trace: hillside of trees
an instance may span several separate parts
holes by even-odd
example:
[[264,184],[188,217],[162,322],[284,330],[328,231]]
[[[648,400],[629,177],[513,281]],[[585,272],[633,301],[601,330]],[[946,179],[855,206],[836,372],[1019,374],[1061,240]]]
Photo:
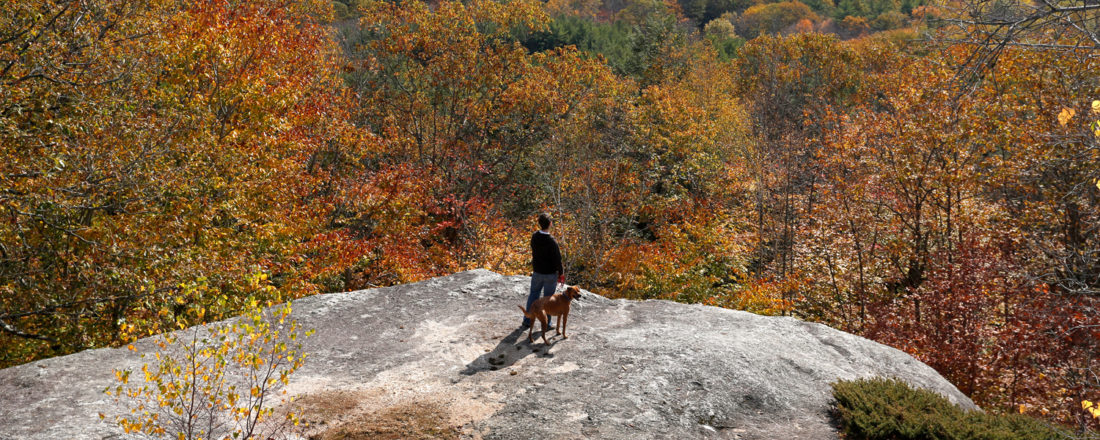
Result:
[[1100,399],[1100,5],[1082,1],[1007,4],[993,0],[930,6],[921,1],[793,1],[683,0],[397,2],[306,0],[196,1],[14,0],[0,16],[0,367],[127,341],[164,330],[233,316],[252,301],[277,302],[312,294],[398,284],[477,267],[515,275],[529,272],[528,239],[538,212],[550,212],[565,255],[567,281],[608,296],[699,303],[816,321],[896,347],[931,365],[988,411],[1035,415],[1083,432],[1100,426],[1082,402]]

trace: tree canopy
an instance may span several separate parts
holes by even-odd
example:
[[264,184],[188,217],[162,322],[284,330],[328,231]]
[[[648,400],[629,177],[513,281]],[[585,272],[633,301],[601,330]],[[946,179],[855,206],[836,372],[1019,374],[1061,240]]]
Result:
[[553,214],[569,282],[612,297],[683,301],[814,320],[897,347],[932,366],[989,411],[1031,414],[1084,431],[1098,424],[1088,409],[1100,387],[1100,205],[1100,81],[1093,4],[927,5],[920,1],[654,1],[329,1],[15,0],[0,13],[0,276],[0,367],[111,344],[185,325],[225,318],[253,306],[314,294],[404,283],[478,266],[515,275],[529,272],[528,237],[539,211]]

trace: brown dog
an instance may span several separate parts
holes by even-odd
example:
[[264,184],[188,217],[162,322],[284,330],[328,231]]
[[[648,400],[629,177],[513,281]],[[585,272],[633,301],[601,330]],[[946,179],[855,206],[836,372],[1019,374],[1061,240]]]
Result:
[[[532,324],[536,318],[542,325],[542,338],[544,343],[548,343],[545,335],[549,328],[548,323],[549,317],[555,316],[559,317],[556,329],[556,334],[561,334],[563,339],[567,339],[565,332],[566,330],[567,320],[572,300],[580,298],[581,294],[579,288],[571,286],[566,288],[563,292],[556,293],[548,297],[542,297],[534,301],[529,310],[524,310],[523,306],[519,306],[524,316],[532,320]],[[534,325],[529,328],[528,342],[533,342],[532,334]]]

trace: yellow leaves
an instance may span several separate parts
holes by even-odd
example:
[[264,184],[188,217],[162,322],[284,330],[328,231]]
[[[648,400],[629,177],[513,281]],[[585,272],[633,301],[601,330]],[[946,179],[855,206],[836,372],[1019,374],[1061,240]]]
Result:
[[[159,306],[192,305],[197,298],[176,299],[161,295],[195,272],[214,272],[219,283],[260,267],[277,267],[295,252],[299,240],[310,237],[320,210],[298,209],[298,202],[267,202],[299,189],[300,158],[312,151],[319,131],[354,130],[332,114],[343,85],[333,59],[335,45],[304,4],[331,2],[284,2],[268,0],[241,2],[147,2],[138,7],[119,7],[107,0],[83,0],[80,7],[60,8],[57,3],[16,0],[8,5],[38,5],[25,10],[4,8],[15,18],[48,12],[58,26],[42,23],[23,35],[38,35],[23,57],[13,58],[12,79],[37,66],[57,66],[49,75],[71,88],[60,101],[55,82],[35,80],[13,82],[0,97],[0,108],[15,110],[0,116],[0,127],[38,127],[25,136],[17,130],[0,136],[5,162],[3,174],[41,175],[2,189],[16,197],[0,205],[35,206],[43,199],[55,199],[57,212],[43,212],[51,222],[38,231],[12,225],[35,221],[17,216],[0,227],[0,242],[38,243],[60,231],[77,231],[88,243],[19,249],[11,261],[34,261],[68,247],[53,269],[16,268],[14,273],[33,274],[11,286],[37,286],[1,296],[18,299],[43,297],[40,292],[60,292],[57,303],[91,304],[81,317],[98,321],[98,302],[84,302],[113,292],[146,294],[159,301],[126,303],[122,312],[139,327],[135,334],[164,330],[173,310]],[[81,334],[89,340],[61,342],[58,346],[104,345],[115,329],[89,326],[81,320],[74,329],[59,328],[48,336]],[[220,222],[236,224],[236,232],[200,241],[198,231],[212,224],[212,210],[220,202],[231,208]],[[259,222],[279,223],[285,232],[259,246],[252,226]],[[134,282],[153,278],[165,288],[155,293]],[[256,150],[278,157],[251,168]],[[77,54],[50,53],[49,47],[81,47]],[[297,279],[288,295],[295,298],[308,289]],[[68,266],[78,260],[96,270]],[[207,306],[207,316],[226,312]],[[41,306],[29,300],[27,309]]]
[[[1096,137],[1100,137],[1100,119],[1096,119],[1090,125],[1091,130],[1092,128],[1093,133]],[[1094,100],[1091,104],[1091,109],[1092,113],[1100,117],[1100,100]],[[1097,185],[1100,186],[1100,184]]]
[[[109,387],[105,392],[131,404],[131,416],[118,418],[118,425],[128,432],[150,434],[160,432],[175,434],[183,431],[163,421],[185,419],[206,420],[195,413],[203,408],[209,411],[222,412],[236,421],[235,427],[254,424],[273,412],[270,408],[261,406],[259,402],[267,400],[274,404],[276,399],[263,399],[289,384],[289,375],[303,365],[305,356],[299,345],[284,342],[301,331],[299,325],[288,317],[292,309],[289,304],[266,313],[264,308],[269,302],[251,298],[244,302],[249,306],[242,318],[234,323],[211,327],[204,337],[198,329],[185,330],[190,338],[167,337],[158,342],[158,350],[151,354],[155,361],[142,365],[146,386],[124,388],[130,375],[130,371],[115,371],[116,380],[119,384],[113,392]],[[200,436],[204,438],[232,437],[231,432],[216,433],[203,431]],[[249,391],[247,402],[240,399],[236,384],[244,384]],[[274,327],[271,322],[288,322],[287,335]],[[198,407],[186,403],[194,394],[204,403]],[[174,417],[161,417],[162,414],[174,414]]]
[[1088,400],[1084,400],[1081,404],[1082,409],[1088,412],[1094,418],[1100,419],[1100,404],[1096,404]]
[[[1057,117],[1059,124],[1065,128],[1071,119],[1076,116],[1076,110],[1069,108],[1063,108]],[[1096,137],[1100,137],[1100,119],[1089,122],[1089,128]],[[1090,107],[1090,113],[1099,117],[1100,117],[1100,100],[1092,100]]]
[[127,384],[130,376],[131,372],[130,370],[115,370],[115,376],[117,381],[123,384]]
[[1063,108],[1057,117],[1058,121],[1061,126],[1066,126],[1071,119],[1076,115],[1076,110],[1069,108]]

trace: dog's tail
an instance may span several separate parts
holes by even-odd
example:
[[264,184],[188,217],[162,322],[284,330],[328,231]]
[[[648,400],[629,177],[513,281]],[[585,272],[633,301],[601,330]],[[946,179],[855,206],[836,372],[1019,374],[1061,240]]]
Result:
[[527,310],[526,310],[521,306],[519,306],[517,305],[525,317],[532,319],[536,319],[536,317],[531,314],[529,314]]

